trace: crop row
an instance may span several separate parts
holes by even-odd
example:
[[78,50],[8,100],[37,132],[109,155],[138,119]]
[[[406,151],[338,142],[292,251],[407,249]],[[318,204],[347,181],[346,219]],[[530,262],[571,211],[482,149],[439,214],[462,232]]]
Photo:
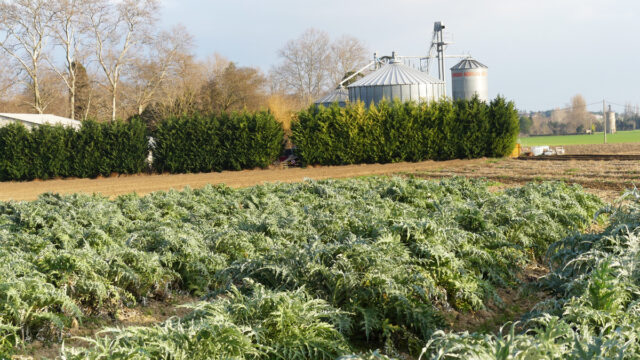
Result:
[[620,207],[603,209],[611,215],[611,224],[599,234],[577,234],[566,238],[552,245],[548,252],[552,272],[539,284],[542,288],[555,294],[554,298],[537,304],[531,313],[520,324],[505,324],[502,334],[446,334],[440,331],[435,334],[424,351],[429,359],[458,359],[463,358],[492,359],[637,359],[640,355],[640,236],[640,194],[636,189],[621,200]]
[[67,349],[67,358],[99,358],[106,354],[159,358],[248,358],[329,359],[358,350],[362,346],[382,349],[389,354],[404,350],[416,355],[435,331],[444,328],[443,311],[481,309],[486,299],[498,299],[496,288],[518,285],[517,273],[536,258],[542,258],[550,245],[589,226],[601,202],[578,187],[546,182],[492,193],[485,182],[458,178],[438,182],[396,178],[361,179],[265,185],[237,191],[221,186],[193,190],[161,192],[142,197],[131,194],[112,200],[99,196],[46,194],[33,202],[0,203],[0,357],[35,339],[61,340],[74,320],[81,321],[86,315],[113,314],[120,308],[153,298],[162,299],[176,292],[187,292],[208,299],[193,306],[195,311],[183,320],[175,319],[154,327],[116,330],[108,337],[98,337],[90,349]]

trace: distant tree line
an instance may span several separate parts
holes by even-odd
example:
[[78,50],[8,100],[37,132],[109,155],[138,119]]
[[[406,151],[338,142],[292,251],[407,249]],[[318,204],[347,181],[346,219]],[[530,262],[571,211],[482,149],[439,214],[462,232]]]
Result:
[[640,129],[640,107],[636,105],[626,104],[623,113],[616,115],[616,126],[617,130],[633,130]]
[[266,73],[258,68],[238,65],[217,54],[203,60],[195,58],[193,38],[182,25],[166,30],[159,28],[160,0],[3,0],[0,4],[0,64],[0,112],[50,113],[80,120],[93,119],[100,121],[127,119],[134,115],[141,115],[153,128],[159,119],[175,116],[245,110],[251,111],[270,110],[287,127],[293,113],[333,88],[346,73],[354,71],[366,63],[368,51],[359,39],[345,35],[333,40],[325,32],[309,29],[295,39],[288,41],[278,53],[281,61]]
[[[571,103],[566,108],[523,114],[520,115],[520,135],[554,135],[583,134],[603,131],[604,127],[603,116],[602,111],[593,113],[588,111],[584,98],[578,94],[571,99]],[[616,130],[629,130],[640,129],[640,108],[627,104],[623,113],[616,113]]]

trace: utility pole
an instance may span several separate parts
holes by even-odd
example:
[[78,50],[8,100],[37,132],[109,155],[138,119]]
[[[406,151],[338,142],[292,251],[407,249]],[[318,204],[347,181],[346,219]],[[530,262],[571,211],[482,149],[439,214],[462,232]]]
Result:
[[606,103],[604,99],[603,100],[603,109],[604,129],[603,134],[604,132],[604,144],[607,144],[607,124],[608,118],[607,120]]

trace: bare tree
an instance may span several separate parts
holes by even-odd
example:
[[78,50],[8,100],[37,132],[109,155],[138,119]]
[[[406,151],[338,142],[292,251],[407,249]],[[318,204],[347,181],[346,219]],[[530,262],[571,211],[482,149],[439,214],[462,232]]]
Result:
[[266,107],[266,98],[265,89],[266,79],[259,69],[248,67],[237,67],[232,61],[226,68],[212,78],[203,86],[201,99],[202,103],[202,110],[209,112],[221,112],[246,109],[253,110],[257,110],[262,107]]
[[365,45],[354,36],[344,35],[332,42],[327,33],[313,29],[308,29],[299,38],[289,41],[278,53],[282,60],[280,64],[272,69],[270,76],[272,93],[281,95],[286,94],[290,95],[295,94],[301,102],[308,103],[330,88],[334,88],[345,76],[358,70],[367,63],[367,51]]
[[[12,94],[12,92],[15,88],[15,78],[17,78],[17,73],[13,70],[11,66],[0,66],[0,101],[7,101]],[[9,55],[4,52],[0,52],[0,64],[8,64],[10,59]]]
[[352,36],[344,35],[336,40],[331,44],[331,56],[329,69],[330,77],[332,84],[337,85],[344,79],[345,75],[354,73],[368,63],[368,52],[364,44],[358,39]]
[[320,95],[327,87],[329,82],[328,67],[330,63],[331,55],[330,40],[329,35],[325,32],[313,29],[307,29],[299,38],[289,41],[278,53],[282,60],[280,65],[272,69],[273,79],[284,87],[293,91],[302,101],[309,102]]
[[116,120],[118,87],[120,82],[122,69],[131,61],[130,52],[133,48],[140,46],[147,38],[149,27],[154,23],[158,8],[158,0],[124,0],[114,6],[110,0],[90,0],[87,11],[89,24],[91,28],[95,44],[96,59],[106,78],[105,88],[109,91],[111,99],[111,120]]
[[29,103],[36,112],[43,114],[48,104],[41,94],[41,85],[40,81],[41,65],[46,48],[47,32],[47,26],[50,22],[52,15],[48,0],[20,0],[0,2],[0,21],[4,28],[0,30],[3,36],[0,40],[0,47],[16,61],[24,76],[24,83],[31,92],[32,99]]
[[184,27],[178,25],[170,32],[162,32],[154,36],[153,42],[146,57],[138,57],[131,67],[131,81],[133,85],[134,94],[132,94],[136,101],[137,113],[139,116],[150,103],[159,101],[158,97],[161,93],[168,79],[173,78],[175,79],[183,67],[183,64],[192,57],[193,39]]
[[[55,0],[51,2],[53,17],[51,23],[48,24],[56,46],[62,49],[64,61],[60,69],[48,56],[47,60],[53,69],[63,81],[69,93],[69,117],[76,120],[76,114],[77,78],[78,76],[75,64],[79,61],[84,59],[80,59],[81,55],[80,50],[83,40],[81,32],[83,29],[83,23],[81,17],[85,11],[88,3],[82,0]],[[85,117],[81,114],[77,115],[81,118]]]
[[577,93],[571,100],[571,105],[568,114],[567,113],[568,132],[573,133],[583,133],[586,129],[590,129],[594,119],[592,114],[587,111],[586,102],[583,96]]
[[547,135],[553,133],[549,125],[549,118],[540,113],[537,113],[532,116],[532,126],[529,134],[538,135]]
[[205,81],[209,80],[222,75],[226,68],[231,64],[230,60],[220,54],[217,52],[207,58],[202,65],[206,75]]

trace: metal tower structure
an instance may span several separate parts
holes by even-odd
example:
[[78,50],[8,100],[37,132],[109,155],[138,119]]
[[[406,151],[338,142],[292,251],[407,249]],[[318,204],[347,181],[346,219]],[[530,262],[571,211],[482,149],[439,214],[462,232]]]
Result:
[[445,57],[444,53],[445,49],[449,42],[445,42],[444,37],[444,33],[445,25],[439,21],[434,23],[434,29],[431,46],[429,52],[429,57],[432,57],[434,50],[436,56],[438,60],[438,71],[439,79],[443,81],[445,80]]
[[[429,74],[432,59],[437,59],[438,65],[438,79],[447,83],[447,74],[445,60],[447,58],[458,58],[462,59],[469,58],[471,55],[445,55],[446,47],[454,42],[444,33],[445,25],[440,21],[436,21],[434,25],[431,43],[427,56],[399,56],[394,53],[390,56],[383,56],[379,57],[377,52],[373,54],[373,61],[357,71],[347,78],[342,81],[337,87],[341,87],[351,79],[367,70],[376,70],[393,59],[415,59],[420,61],[420,70]],[[444,95],[446,97],[446,86]],[[423,60],[425,65],[423,67]]]

